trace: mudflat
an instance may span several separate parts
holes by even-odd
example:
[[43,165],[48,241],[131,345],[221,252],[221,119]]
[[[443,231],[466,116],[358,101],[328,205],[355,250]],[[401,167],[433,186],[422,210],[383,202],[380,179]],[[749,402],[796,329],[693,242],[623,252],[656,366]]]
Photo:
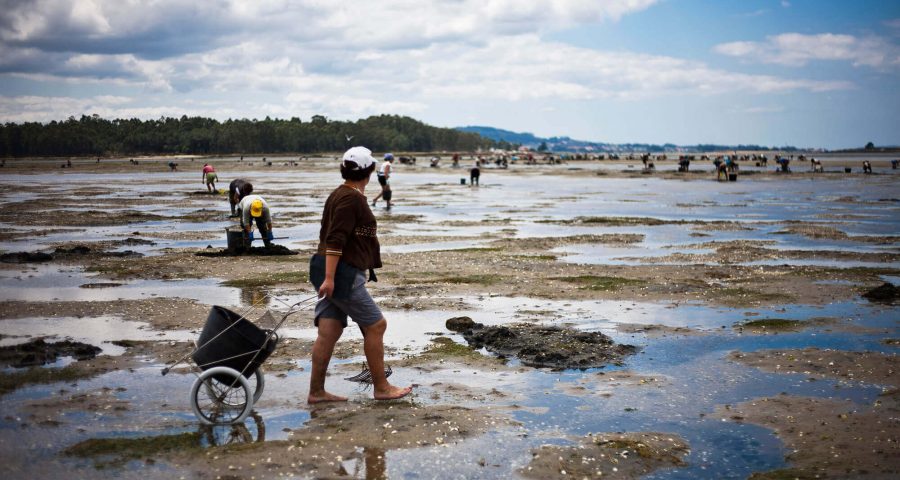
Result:
[[[898,177],[883,158],[874,160],[875,174],[843,174],[843,159],[825,159],[826,174],[813,174],[798,164],[790,175],[748,165],[735,182],[717,182],[710,167],[697,163],[688,174],[675,171],[676,161],[658,163],[655,173],[643,173],[630,162],[570,161],[560,165],[512,165],[507,169],[484,166],[479,188],[460,184],[468,170],[398,165],[392,209],[375,206],[384,265],[369,288],[389,322],[385,346],[397,383],[416,385],[412,396],[393,402],[374,402],[371,388],[345,380],[363,369],[362,336],[351,327],[340,341],[327,383],[335,393],[351,397],[346,405],[310,406],[305,402],[314,329],[307,311],[284,324],[276,351],[264,364],[265,390],[246,421],[236,426],[203,427],[192,413],[188,398],[197,371],[188,360],[163,377],[159,371],[189,354],[213,304],[242,312],[265,328],[277,321],[291,304],[312,295],[307,263],[316,246],[323,199],[341,182],[333,157],[311,158],[244,158],[180,159],[177,172],[168,172],[167,159],[73,159],[73,168],[59,169],[52,160],[8,161],[0,178],[0,348],[42,351],[24,362],[10,354],[0,375],[0,458],[14,477],[218,478],[459,476],[470,478],[638,477],[669,472],[697,478],[888,478],[898,474],[896,382],[899,308],[893,295],[863,296],[874,290],[891,293],[900,280],[900,200],[896,197]],[[235,225],[224,190],[235,177],[249,179],[272,208],[279,255],[230,255],[224,230]],[[576,357],[603,343],[619,353],[579,365],[545,360]],[[195,177],[204,160],[214,164],[223,183],[210,195]],[[479,329],[448,329],[447,319],[469,317]],[[530,335],[525,347],[487,340]],[[364,192],[372,199],[380,187],[373,181]]]

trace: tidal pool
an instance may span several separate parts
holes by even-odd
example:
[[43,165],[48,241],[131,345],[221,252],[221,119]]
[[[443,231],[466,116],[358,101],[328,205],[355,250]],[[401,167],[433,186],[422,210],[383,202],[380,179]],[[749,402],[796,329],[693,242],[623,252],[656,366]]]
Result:
[[98,275],[84,272],[81,268],[60,267],[52,265],[40,265],[38,266],[27,266],[22,270],[0,270],[0,301],[91,301],[136,300],[157,297],[183,298],[190,299],[210,305],[221,305],[230,306],[241,305],[241,291],[239,288],[220,286],[221,280],[213,278],[205,279],[170,280],[143,280],[117,281],[105,279]]

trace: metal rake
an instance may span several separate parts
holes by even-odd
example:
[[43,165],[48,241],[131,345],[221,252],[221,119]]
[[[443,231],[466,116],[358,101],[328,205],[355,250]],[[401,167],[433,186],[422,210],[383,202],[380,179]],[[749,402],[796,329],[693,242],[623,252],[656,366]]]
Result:
[[[350,377],[345,378],[345,380],[359,383],[368,384],[372,384],[372,374],[369,369],[367,364],[364,364],[363,369],[360,373]],[[390,366],[386,364],[385,375],[386,378],[392,374],[392,370]]]

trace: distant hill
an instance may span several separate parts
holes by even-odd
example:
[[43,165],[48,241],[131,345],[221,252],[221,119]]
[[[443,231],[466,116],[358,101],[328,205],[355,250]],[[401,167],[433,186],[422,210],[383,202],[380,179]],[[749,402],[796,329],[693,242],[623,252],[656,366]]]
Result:
[[661,144],[650,144],[636,143],[616,144],[576,140],[566,136],[558,137],[538,137],[530,133],[519,133],[487,126],[456,127],[456,130],[469,133],[475,133],[485,138],[498,142],[507,142],[514,145],[520,145],[536,150],[542,143],[546,143],[549,151],[560,152],[649,152],[653,153],[666,152],[706,152],[736,150],[744,151],[765,150],[775,149],[785,151],[796,151],[797,147],[787,146],[770,148],[766,146],[754,145],[725,145],[703,144],[687,146],[679,146],[671,143]]
[[458,127],[457,130],[469,133],[475,133],[480,135],[485,138],[499,142],[507,142],[511,144],[519,145],[534,149],[538,148],[541,143],[546,143],[549,150],[554,151],[577,151],[608,150],[610,146],[602,143],[574,140],[568,137],[553,137],[547,138],[539,137],[527,132],[521,133],[485,126],[467,126],[465,127]]
[[512,144],[516,144],[532,148],[537,148],[541,142],[547,140],[542,138],[537,137],[530,133],[519,133],[491,127],[483,126],[469,126],[465,127],[459,127],[455,129],[459,131],[478,134],[486,138],[499,142],[504,141]]

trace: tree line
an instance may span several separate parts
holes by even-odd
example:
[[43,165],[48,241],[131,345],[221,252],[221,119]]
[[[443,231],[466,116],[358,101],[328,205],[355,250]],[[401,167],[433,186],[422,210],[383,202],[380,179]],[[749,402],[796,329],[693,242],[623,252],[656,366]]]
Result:
[[510,147],[506,142],[496,142],[474,133],[431,126],[409,117],[393,115],[380,115],[354,121],[333,121],[317,114],[306,122],[296,117],[289,119],[231,119],[224,121],[201,117],[161,118],[153,120],[127,119],[108,120],[95,115],[78,118],[71,117],[64,121],[13,123],[0,124],[0,157],[52,156],[87,156],[171,154],[306,153],[342,151],[351,146],[363,145],[375,151],[474,151],[480,148]]

